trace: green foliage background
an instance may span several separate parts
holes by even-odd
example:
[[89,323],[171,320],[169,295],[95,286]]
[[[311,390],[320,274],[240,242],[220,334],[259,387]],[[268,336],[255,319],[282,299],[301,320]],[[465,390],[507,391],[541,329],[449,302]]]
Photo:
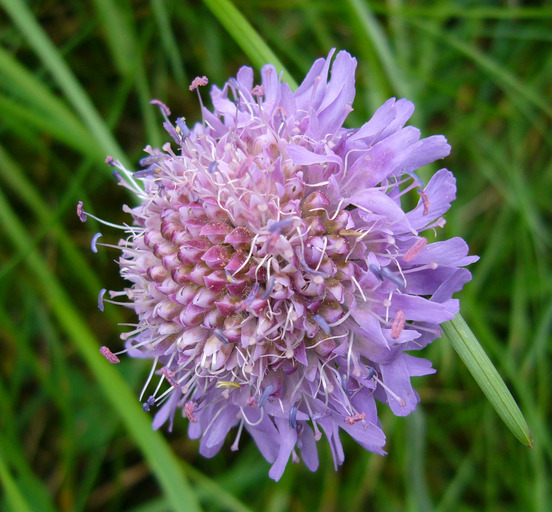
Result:
[[[185,420],[177,421],[174,433],[154,432],[136,397],[148,368],[144,361],[128,360],[113,368],[97,353],[99,345],[119,346],[117,322],[133,321],[130,313],[109,306],[103,315],[95,308],[98,289],[123,287],[113,260],[118,254],[110,249],[90,254],[89,239],[100,228],[92,221],[81,225],[75,215],[75,202],[83,199],[88,210],[116,223],[126,221],[120,205],[134,200],[116,185],[104,160],[108,153],[134,168],[144,146],[165,141],[159,116],[148,100],[158,97],[191,122],[199,117],[197,98],[187,87],[196,74],[220,85],[246,63],[257,67],[263,60],[257,46],[224,1],[129,0],[57,1],[0,0],[0,509],[8,511],[248,511],[550,511],[552,450],[551,427],[552,219],[552,7],[549,2],[433,1],[236,0],[235,5],[299,83],[313,61],[334,46],[358,57],[357,96],[348,126],[360,126],[389,96],[408,97],[418,106],[412,121],[426,135],[445,133],[454,150],[444,164],[458,177],[458,197],[447,217],[446,236],[463,236],[482,260],[472,267],[474,278],[461,295],[463,314],[514,393],[533,433],[534,449],[523,447],[504,427],[444,337],[424,351],[439,373],[416,381],[423,403],[409,418],[396,418],[381,408],[389,456],[370,455],[345,438],[346,464],[335,473],[328,447],[320,441],[321,467],[314,475],[303,466],[290,464],[279,484],[267,479],[268,465],[246,435],[237,454],[226,447],[211,461],[197,455],[197,442],[187,440]],[[117,233],[102,229],[106,241],[117,242]],[[426,179],[436,167],[424,170]]]

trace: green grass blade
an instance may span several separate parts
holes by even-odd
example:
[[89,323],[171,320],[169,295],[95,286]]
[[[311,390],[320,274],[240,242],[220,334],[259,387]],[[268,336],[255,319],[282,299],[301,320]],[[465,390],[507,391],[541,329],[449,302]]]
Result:
[[521,81],[504,67],[475,47],[450,34],[443,31],[425,22],[418,20],[407,20],[411,23],[423,31],[441,40],[459,52],[472,60],[483,70],[496,80],[507,93],[513,92],[526,102],[538,108],[548,116],[552,118],[552,105],[543,99],[543,96],[536,91],[529,85]]
[[[150,421],[143,413],[134,395],[118,371],[107,363],[98,351],[99,343],[75,309],[71,299],[36,251],[31,250],[26,260],[29,270],[36,276],[36,280],[45,302],[49,304],[59,323],[71,338],[75,346],[80,352],[116,413],[120,416],[124,424],[144,455],[168,498],[175,512],[182,510],[182,504],[186,503],[186,510],[190,512],[200,511],[197,497],[190,487],[179,462],[160,433],[152,430]],[[5,232],[17,248],[28,246],[31,242],[24,228],[0,191],[0,212],[4,220]]]
[[18,487],[17,484],[4,463],[3,457],[0,457],[0,481],[4,490],[6,501],[14,512],[32,512],[32,511],[23,494]]
[[283,80],[289,84],[292,89],[297,88],[297,84],[293,77],[288,73],[284,66],[252,26],[238,10],[229,0],[203,0],[207,6],[249,58],[255,67],[259,68],[268,63],[273,64],[277,70],[283,71]]
[[461,315],[457,314],[454,319],[443,324],[443,330],[454,348],[486,396],[506,425],[518,440],[526,446],[532,447],[532,441],[528,426],[520,410],[510,392],[486,353]]
[[401,97],[414,99],[413,94],[408,80],[405,79],[404,74],[400,67],[396,63],[394,55],[386,36],[380,25],[370,11],[367,3],[360,0],[347,0],[353,14],[361,24],[365,36],[371,43],[380,60],[389,81],[394,89]]
[[109,154],[118,159],[126,166],[128,166],[123,152],[102,119],[88,96],[54,45],[36,19],[26,3],[16,0],[0,0],[1,5],[5,8],[15,24],[26,38],[30,45],[40,58],[57,83],[94,137],[104,153]]

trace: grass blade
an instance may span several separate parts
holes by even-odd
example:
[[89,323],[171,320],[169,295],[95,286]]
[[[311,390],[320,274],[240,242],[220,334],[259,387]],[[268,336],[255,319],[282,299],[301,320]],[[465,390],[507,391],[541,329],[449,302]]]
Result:
[[57,83],[92,134],[104,153],[109,154],[121,161],[125,166],[129,167],[123,152],[102,119],[88,96],[54,45],[36,19],[30,9],[24,2],[16,0],[0,0],[1,5],[3,5],[15,24],[26,38],[31,46],[40,58]]
[[273,64],[277,70],[283,71],[283,80],[289,84],[292,89],[297,88],[297,84],[293,77],[288,73],[284,66],[252,26],[229,0],[203,0],[206,5],[211,11],[249,58],[255,67],[259,68],[268,63]]
[[454,348],[486,396],[506,425],[518,440],[526,446],[532,447],[532,441],[528,426],[520,410],[511,394],[486,353],[461,315],[457,314],[454,319],[443,324],[443,330]]

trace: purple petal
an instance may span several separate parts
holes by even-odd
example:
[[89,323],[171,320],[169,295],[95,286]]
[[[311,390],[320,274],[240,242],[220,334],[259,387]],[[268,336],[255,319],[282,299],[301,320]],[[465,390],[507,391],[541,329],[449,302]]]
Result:
[[269,472],[269,477],[276,481],[280,479],[284,471],[292,451],[297,441],[297,431],[289,426],[289,422],[287,418],[275,418],[275,422],[279,433],[280,443],[278,455],[274,463]]
[[303,431],[297,443],[302,457],[305,463],[310,470],[314,472],[318,469],[319,463],[318,453],[313,431],[311,427],[308,424],[304,423]]

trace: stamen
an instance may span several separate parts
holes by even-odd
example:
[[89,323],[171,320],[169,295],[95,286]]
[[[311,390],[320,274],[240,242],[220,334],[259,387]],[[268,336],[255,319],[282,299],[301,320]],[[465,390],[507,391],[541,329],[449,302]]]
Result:
[[179,384],[174,378],[176,376],[175,372],[170,370],[165,367],[164,366],[161,370],[161,371],[168,383],[176,389],[180,389],[180,385]]
[[375,368],[370,366],[371,367],[367,367],[368,373],[363,379],[366,380],[370,380],[376,375],[376,371]]
[[283,229],[285,229],[294,224],[297,219],[296,217],[287,217],[277,222],[273,223],[268,229],[270,233],[276,233],[280,234]]
[[375,265],[371,264],[369,265],[369,269],[381,282],[384,279],[381,272],[381,269],[378,269]]
[[168,118],[171,114],[171,112],[169,108],[163,103],[160,100],[154,99],[150,101],[150,104],[157,106],[160,110],[163,116],[168,120]]
[[376,376],[373,376],[374,380],[380,385],[398,402],[401,407],[405,407],[406,405],[406,399],[402,398],[397,395]]
[[259,403],[259,407],[263,407],[265,403],[269,396],[273,393],[274,389],[273,385],[272,384],[265,388],[265,389],[262,394]]
[[353,392],[349,391],[348,388],[348,378],[346,374],[341,374],[341,383],[343,390],[348,396],[352,396],[353,394]]
[[215,384],[217,389],[224,388],[239,389],[241,388],[241,384],[237,382],[231,381],[219,381]]
[[[367,300],[367,299],[360,285],[354,276],[353,274],[351,277],[351,278],[354,283],[358,289],[365,303]],[[372,264],[371,267],[373,266]]]
[[100,353],[112,364],[116,364],[120,363],[120,361],[118,357],[114,354],[111,351],[108,347],[104,346],[103,345],[100,349]]
[[361,413],[346,417],[345,422],[346,425],[353,425],[361,422],[365,420],[366,414],[363,412]]
[[102,313],[104,310],[103,298],[107,290],[104,288],[102,289],[101,289],[98,295],[98,308]]
[[317,314],[312,317],[314,321],[318,324],[326,335],[329,335],[331,331],[330,327],[326,320],[320,315]]
[[143,411],[148,412],[149,412],[151,407],[154,406],[155,402],[155,398],[153,396],[149,396],[151,397],[148,397],[147,401],[142,404]]
[[260,98],[261,97],[265,94],[265,89],[263,85],[257,85],[251,90],[251,94],[256,97]]
[[269,279],[265,286],[265,290],[262,295],[261,294],[260,300],[265,300],[269,297],[273,290],[275,283],[275,279],[272,275]]
[[[157,355],[154,359],[150,372],[142,389],[139,398],[140,402],[141,401],[146,389],[151,381],[152,378],[158,361],[158,357]],[[148,341],[145,341],[141,343],[144,344],[148,343]]]
[[77,214],[81,222],[86,222],[87,218],[87,214],[83,211],[83,202],[81,201],[79,201],[77,205]]
[[98,253],[98,250],[96,245],[97,241],[102,235],[102,233],[98,232],[93,237],[91,241],[91,249],[93,253]]
[[243,418],[240,422],[237,433],[236,438],[230,449],[233,451],[237,451],[240,447],[238,446],[242,431],[243,429],[244,422]]
[[186,403],[184,407],[184,412],[186,416],[191,423],[197,423],[197,419],[194,414],[194,411],[197,405],[197,402],[191,401],[191,400],[187,402]]
[[421,196],[424,205],[424,209],[423,214],[424,216],[428,215],[429,211],[430,203],[429,199],[427,195],[423,190],[419,189],[418,192]]
[[382,278],[386,278],[388,279],[398,286],[398,287],[402,292],[406,287],[406,283],[400,278],[394,274],[392,272],[388,267],[383,267],[380,271]]
[[264,418],[264,409],[261,409],[261,413],[259,418],[260,419],[255,422],[251,422],[247,417],[242,406],[240,406],[240,408],[243,418],[248,424],[248,425],[253,426],[259,425],[263,420]]
[[221,329],[220,328],[216,328],[213,330],[213,334],[224,344],[228,344],[230,343],[228,339]]
[[406,263],[413,260],[422,250],[427,244],[427,239],[422,237],[418,239],[410,249],[405,253],[402,260]]
[[291,407],[289,415],[289,424],[292,429],[297,429],[296,415],[297,413],[297,407],[293,406],[294,407]]
[[177,131],[181,136],[184,139],[188,138],[191,134],[191,132],[187,126],[185,122],[185,118],[183,117],[178,117],[176,120],[177,127]]
[[405,324],[405,315],[403,311],[399,310],[393,323],[391,329],[391,337],[394,339],[398,339],[403,331]]
[[208,83],[208,79],[206,76],[200,77],[199,76],[194,79],[189,87],[190,92],[191,91],[195,90],[200,86],[206,86]]

